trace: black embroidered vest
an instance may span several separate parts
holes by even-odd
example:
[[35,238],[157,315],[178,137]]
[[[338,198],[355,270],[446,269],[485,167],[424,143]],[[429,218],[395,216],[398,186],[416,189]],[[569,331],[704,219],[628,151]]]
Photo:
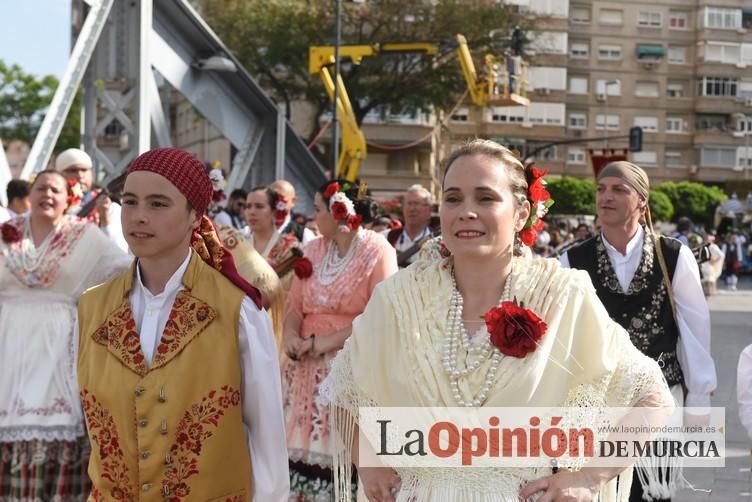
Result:
[[[642,352],[658,362],[669,385],[683,384],[683,374],[677,358],[676,348],[679,334],[652,240],[646,231],[640,263],[626,293],[622,290],[615,273],[600,235],[591,238],[567,252],[570,267],[588,271],[599,298],[612,318],[622,326],[630,335],[632,343]],[[660,242],[670,281],[675,271],[681,245],[680,241],[672,238],[661,238]]]

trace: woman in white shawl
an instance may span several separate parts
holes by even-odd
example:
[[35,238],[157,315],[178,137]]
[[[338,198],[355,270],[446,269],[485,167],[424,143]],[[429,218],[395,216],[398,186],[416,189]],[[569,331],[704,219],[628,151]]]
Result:
[[[612,320],[598,300],[586,272],[562,269],[556,260],[519,258],[519,240],[532,241],[527,182],[522,164],[509,150],[490,141],[476,140],[455,151],[447,162],[440,215],[446,257],[432,259],[425,257],[377,286],[364,313],[354,321],[352,336],[336,358],[323,392],[332,406],[333,428],[341,448],[337,456],[338,500],[350,500],[351,457],[357,464],[357,424],[359,406],[477,407],[629,406],[672,407],[669,392],[657,364],[633,347],[626,332]],[[623,468],[587,468],[576,471],[533,468],[439,469],[360,467],[358,471],[366,497],[373,501],[516,501],[530,497],[543,501],[578,500],[627,500],[631,480],[631,469],[620,474]],[[492,345],[481,318],[501,301],[515,300],[548,325],[544,336],[520,355],[504,355]],[[531,185],[531,197],[538,216],[545,212],[540,205],[542,184],[540,179]]]

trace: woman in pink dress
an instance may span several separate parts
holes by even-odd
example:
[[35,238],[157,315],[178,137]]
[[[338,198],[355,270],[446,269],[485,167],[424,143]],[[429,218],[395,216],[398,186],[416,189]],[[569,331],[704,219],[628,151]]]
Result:
[[331,500],[333,496],[332,473],[332,450],[330,443],[328,408],[318,402],[319,386],[328,374],[329,362],[351,334],[352,320],[363,311],[375,286],[398,270],[395,252],[384,237],[360,226],[372,218],[370,201],[350,182],[328,182],[315,196],[315,219],[322,236],[305,246],[305,257],[296,266],[296,274],[287,301],[287,313],[284,324],[282,373],[283,399],[288,438],[291,484],[291,500],[304,501]]

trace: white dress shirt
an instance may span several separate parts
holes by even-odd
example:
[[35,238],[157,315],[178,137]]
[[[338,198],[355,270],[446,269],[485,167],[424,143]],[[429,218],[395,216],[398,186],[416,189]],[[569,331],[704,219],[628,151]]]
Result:
[[[303,236],[301,244],[304,246],[309,242],[315,239],[316,237],[312,230],[306,227],[303,227]],[[283,230],[290,224],[291,220],[291,216],[289,212],[281,226],[277,227]]]
[[[710,394],[716,389],[717,383],[715,365],[710,352],[710,314],[700,281],[699,270],[694,256],[688,247],[682,244],[672,281],[672,291],[676,305],[676,319],[680,336],[677,342],[677,357],[683,372],[685,384],[688,390],[684,405],[688,407],[710,407]],[[624,256],[601,235],[611,263],[622,290],[627,291],[640,263],[645,233],[641,225],[626,247]],[[559,259],[563,267],[570,267],[568,253],[564,253]]]
[[[416,238],[412,240],[404,228],[394,246],[396,251],[398,254],[409,249],[417,242],[431,235],[431,228],[427,226],[416,236]],[[407,260],[407,264],[411,264],[418,259],[420,253],[415,253]],[[388,235],[393,229],[386,229],[380,233],[388,240]]]
[[[241,396],[243,421],[247,433],[253,470],[254,502],[266,502],[287,501],[289,496],[289,477],[286,438],[282,406],[281,383],[278,355],[269,317],[246,296],[241,305],[238,330],[241,366]],[[159,339],[164,329],[177,294],[183,289],[182,278],[188,267],[192,253],[189,249],[186,258],[169,280],[161,293],[154,295],[143,285],[138,265],[133,288],[129,297],[130,305],[140,338],[140,343],[148,364],[150,365]]]
[[752,344],[746,347],[740,354],[737,371],[737,398],[739,410],[739,417],[749,436],[752,440]]

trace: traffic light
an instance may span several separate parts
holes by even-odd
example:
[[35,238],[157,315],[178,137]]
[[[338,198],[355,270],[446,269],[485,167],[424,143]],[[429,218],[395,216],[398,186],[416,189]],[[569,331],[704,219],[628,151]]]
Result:
[[640,152],[642,148],[642,134],[643,132],[641,127],[632,127],[629,131],[629,150],[632,152]]

